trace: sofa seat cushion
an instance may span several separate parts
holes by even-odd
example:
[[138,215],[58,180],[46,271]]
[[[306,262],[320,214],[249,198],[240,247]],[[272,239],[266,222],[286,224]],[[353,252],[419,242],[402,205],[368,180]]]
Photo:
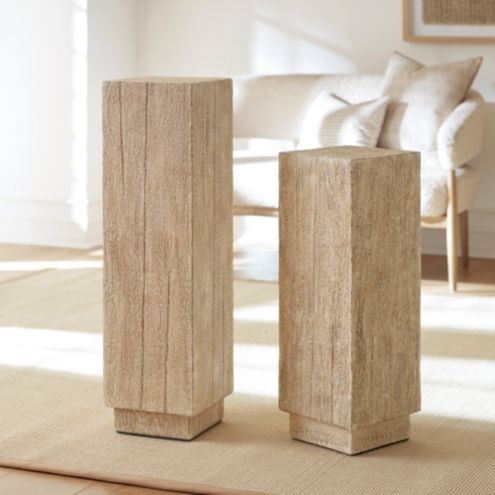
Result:
[[[234,206],[278,208],[278,197],[279,193],[278,180],[278,155],[259,156],[247,155],[240,157],[235,155],[234,162]],[[425,158],[421,173],[421,216],[437,216],[444,215],[447,210],[448,195],[447,182],[448,173],[438,166],[434,166]],[[474,167],[467,165],[456,170],[457,177],[458,201],[459,213],[473,206],[478,180],[478,173]]]
[[267,208],[278,208],[278,154],[259,154],[247,150],[243,150],[234,153],[234,167],[233,171],[234,193],[234,206],[266,207]]
[[[421,174],[421,216],[440,216],[446,214],[448,202],[448,171],[438,168],[433,169],[426,167],[422,167]],[[458,201],[458,211],[461,212],[471,208],[474,204],[479,176],[476,168],[469,165],[456,168]]]

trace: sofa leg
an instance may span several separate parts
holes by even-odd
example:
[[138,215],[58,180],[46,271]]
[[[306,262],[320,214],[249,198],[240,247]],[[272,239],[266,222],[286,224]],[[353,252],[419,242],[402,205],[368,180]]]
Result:
[[459,218],[457,211],[457,202],[456,179],[455,170],[451,170],[449,176],[449,180],[448,184],[449,192],[449,200],[447,214],[447,227],[446,231],[447,251],[448,272],[449,286],[451,292],[455,292],[457,289],[458,273],[458,254]]
[[459,215],[460,225],[461,252],[462,260],[462,264],[463,268],[468,268],[469,262],[469,237],[468,216],[468,212],[467,210]]

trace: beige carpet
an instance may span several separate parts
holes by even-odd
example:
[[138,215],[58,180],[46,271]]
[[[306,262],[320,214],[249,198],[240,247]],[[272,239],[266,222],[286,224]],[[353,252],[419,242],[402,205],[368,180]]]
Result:
[[287,415],[277,410],[277,286],[273,283],[236,282],[236,343],[235,352],[236,394],[227,399],[225,421],[190,443],[116,434],[113,430],[111,410],[104,408],[101,395],[101,271],[92,265],[88,268],[75,263],[0,285],[0,464],[41,466],[49,470],[172,489],[186,488],[190,493],[232,493],[236,490],[284,494],[495,494],[495,298],[425,295],[423,299],[423,411],[412,417],[412,436],[409,441],[354,457],[350,457],[289,439]]

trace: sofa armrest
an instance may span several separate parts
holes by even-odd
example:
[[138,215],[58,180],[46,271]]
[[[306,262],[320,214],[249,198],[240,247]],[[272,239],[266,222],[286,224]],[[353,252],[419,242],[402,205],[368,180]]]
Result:
[[439,129],[437,136],[437,143],[440,165],[445,169],[454,169],[465,164],[479,153],[482,145],[484,100],[478,92],[471,90],[464,101],[456,107],[452,113],[448,116]]

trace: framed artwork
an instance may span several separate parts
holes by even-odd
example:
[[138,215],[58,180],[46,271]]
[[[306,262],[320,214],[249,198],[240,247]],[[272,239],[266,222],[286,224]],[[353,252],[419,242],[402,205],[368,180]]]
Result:
[[495,43],[495,0],[403,0],[403,40],[412,42],[447,43]]

